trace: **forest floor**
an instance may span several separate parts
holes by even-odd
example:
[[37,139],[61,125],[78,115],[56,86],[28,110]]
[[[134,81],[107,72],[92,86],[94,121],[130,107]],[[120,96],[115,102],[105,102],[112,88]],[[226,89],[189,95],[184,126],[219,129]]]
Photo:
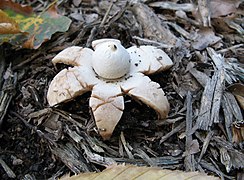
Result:
[[[244,179],[244,125],[243,116],[244,100],[243,71],[244,53],[243,36],[244,32],[243,1],[239,0],[212,0],[208,5],[206,0],[202,0],[195,4],[191,1],[186,0],[176,1],[149,1],[145,0],[128,2],[124,1],[60,0],[57,4],[59,13],[73,19],[68,32],[54,34],[51,39],[35,50],[15,48],[8,44],[1,45],[0,60],[0,111],[1,115],[0,144],[0,179],[44,179],[61,177],[66,174],[77,174],[83,172],[99,172],[114,163],[126,163],[141,166],[155,166],[173,170],[194,171],[204,172],[225,179]],[[170,104],[170,112],[168,118],[163,120],[157,118],[155,111],[145,105],[125,96],[125,107],[123,115],[110,140],[103,141],[97,131],[89,106],[90,92],[58,106],[50,107],[47,102],[46,96],[49,85],[54,76],[67,66],[63,65],[54,66],[50,60],[63,49],[72,46],[91,47],[91,41],[102,38],[112,38],[119,39],[123,45],[127,48],[133,45],[152,45],[162,49],[167,53],[174,63],[173,67],[166,71],[150,76],[153,81],[159,83],[165,93]],[[27,0],[15,1],[33,7],[35,12],[40,12],[47,8],[51,1]]]

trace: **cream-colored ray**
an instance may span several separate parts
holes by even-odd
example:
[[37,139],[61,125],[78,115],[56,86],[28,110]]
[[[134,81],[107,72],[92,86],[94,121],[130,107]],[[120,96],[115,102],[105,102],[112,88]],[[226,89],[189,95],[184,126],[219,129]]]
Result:
[[93,112],[93,113],[98,130],[103,139],[105,140],[110,138],[113,132],[123,113],[124,107],[124,100],[121,91],[120,87],[113,84],[100,83],[96,85],[93,88],[89,104]]
[[147,75],[166,70],[170,68],[173,64],[172,60],[169,57],[164,51],[155,47],[151,46],[144,46],[136,47],[138,46],[133,46],[127,49],[128,53],[129,52],[131,59],[131,71],[129,72],[141,72]]
[[93,72],[92,68],[81,66],[77,67],[76,67],[65,69],[59,72],[50,83],[49,88],[47,94],[47,99],[50,106],[53,106],[59,103],[63,102],[68,101],[86,92],[91,90],[93,86],[99,82],[99,80],[95,77],[95,73]]
[[133,75],[125,81],[120,84],[123,91],[124,92],[133,98],[141,101],[147,105],[152,108],[158,113],[159,117],[163,119],[167,117],[170,108],[169,103],[162,89],[161,89],[159,84],[154,82],[150,80],[150,78],[140,73],[138,73]]
[[93,50],[92,50],[88,48],[84,48],[76,46],[72,46],[65,49],[56,55],[52,60],[53,64],[62,63],[69,65],[76,66],[86,65],[90,65],[91,63],[91,61]]

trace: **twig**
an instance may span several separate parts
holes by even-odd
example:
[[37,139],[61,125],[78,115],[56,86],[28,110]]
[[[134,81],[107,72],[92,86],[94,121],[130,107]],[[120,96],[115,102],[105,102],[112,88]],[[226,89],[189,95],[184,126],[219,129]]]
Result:
[[244,44],[238,44],[224,49],[218,50],[217,53],[224,53],[230,50],[232,51],[243,46],[244,46]]
[[188,39],[192,39],[190,33],[188,32],[184,29],[175,23],[169,22],[166,23],[171,26],[179,33],[183,36]]
[[178,132],[184,128],[185,126],[185,122],[183,122],[181,123],[171,131],[162,137],[161,136],[160,143],[161,144],[174,134]]
[[0,90],[1,90],[3,82],[3,76],[5,69],[6,63],[5,62],[4,51],[3,46],[0,46]]
[[[170,166],[179,165],[182,160],[182,159],[181,155],[180,157],[164,156],[163,157],[151,158],[156,164],[156,166],[161,166],[159,167],[166,166]],[[138,166],[146,165],[145,161],[141,159],[137,159],[121,158],[112,158],[118,163],[125,163],[136,164]]]
[[103,28],[104,28],[104,26],[108,18],[110,12],[113,6],[114,2],[112,0],[110,4],[110,5],[105,14],[99,26],[95,26],[97,25],[93,26],[93,27],[89,36],[87,40],[86,47],[87,47],[91,46],[92,42],[93,41],[95,36],[96,36],[97,32]]
[[141,158],[151,166],[154,167],[156,166],[156,162],[151,159],[142,149],[138,148],[133,150],[137,153],[135,155],[139,156]]
[[137,40],[142,41],[143,44],[153,45],[157,46],[161,48],[171,48],[174,46],[162,43],[152,40],[144,38],[142,38],[137,36],[133,36],[132,38]]
[[105,14],[101,22],[101,23],[98,28],[100,29],[101,28],[105,25],[105,23],[108,18],[110,12],[113,6],[114,2],[112,0],[110,4],[110,5]]
[[229,179],[233,179],[233,177],[225,175],[225,174],[215,168],[212,164],[208,163],[205,161],[201,161],[200,163],[202,167],[203,165],[203,168],[207,168],[206,169],[215,173],[221,177],[223,176]]
[[3,168],[7,174],[9,178],[16,178],[16,175],[15,174],[11,169],[2,159],[1,157],[0,159],[0,163]]
[[124,134],[125,133],[121,132],[120,139],[128,156],[130,159],[134,159],[134,158],[130,150],[128,149],[127,144],[125,140]]
[[[77,36],[72,42],[72,45],[76,45],[80,43],[81,41],[81,40],[89,29],[93,27],[93,28],[96,27],[97,27],[97,26],[100,22],[101,21],[97,21],[92,23],[91,23],[83,26],[82,29]],[[90,46],[85,46],[88,47]]]
[[11,63],[5,73],[5,79],[2,90],[0,92],[0,127],[5,116],[8,108],[13,96],[14,96],[15,92],[15,88],[17,83],[17,73],[13,73],[12,69],[11,68]]
[[[190,133],[192,128],[192,96],[190,92],[191,91],[188,91],[186,100],[187,102],[186,122],[186,140],[185,144],[186,148],[186,152],[189,152],[190,152],[191,148],[192,138],[192,134]],[[194,154],[189,154],[187,153],[187,154],[184,161],[185,167],[187,171],[195,171],[195,163]]]
[[200,156],[199,157],[198,162],[199,164],[208,147],[210,141],[214,134],[213,130],[212,132],[211,130],[206,137],[204,141]]
[[195,8],[193,3],[183,3],[179,4],[174,2],[152,2],[154,3],[150,3],[149,6],[153,7],[157,7],[163,9],[175,10],[179,11],[183,11],[190,12],[195,11],[196,7]]
[[129,2],[127,1],[124,7],[117,13],[115,13],[115,14],[110,20],[108,23],[107,27],[111,27],[111,24],[115,22],[123,16],[124,12],[128,9],[129,5]]
[[11,114],[15,116],[22,121],[25,125],[27,127],[32,130],[36,130],[36,127],[30,124],[22,117],[17,113],[13,111],[10,111],[10,115]]
[[92,29],[90,34],[88,38],[86,43],[86,47],[87,47],[91,46],[92,42],[94,39],[94,38],[96,35],[98,31],[98,26],[94,26]]
[[109,157],[104,157],[96,153],[91,152],[90,148],[86,146],[83,142],[80,142],[79,144],[82,150],[84,150],[84,154],[88,157],[86,157],[89,161],[100,165],[103,166],[107,167],[112,165],[117,163],[111,158]]

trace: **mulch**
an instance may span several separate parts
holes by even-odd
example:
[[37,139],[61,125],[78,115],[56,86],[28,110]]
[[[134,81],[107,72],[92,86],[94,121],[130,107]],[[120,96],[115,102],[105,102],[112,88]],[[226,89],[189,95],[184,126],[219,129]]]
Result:
[[[211,7],[204,5],[208,1],[202,0],[195,4],[182,0],[177,3],[148,1],[134,2],[118,1],[72,0],[74,1],[63,0],[58,2],[58,12],[72,19],[72,24],[67,32],[54,34],[52,38],[36,50],[16,48],[8,44],[0,45],[0,125],[0,179],[14,178],[19,179],[40,179],[57,178],[69,173],[71,175],[86,172],[98,172],[115,163],[126,163],[141,166],[155,166],[167,169],[189,171],[200,171],[225,179],[242,179],[244,175],[244,138],[243,103],[244,91],[243,82],[244,78],[243,53],[244,48],[243,29],[243,3],[236,1],[236,10],[224,15],[216,13]],[[112,38],[119,39],[125,47],[144,44],[157,46],[162,49],[172,58],[174,65],[170,70],[151,76],[152,80],[160,84],[170,103],[171,108],[168,118],[163,120],[157,118],[157,114],[144,104],[125,96],[125,111],[110,140],[104,142],[97,132],[93,117],[89,107],[89,92],[69,102],[53,107],[49,107],[46,98],[48,86],[55,75],[68,66],[60,64],[54,67],[50,60],[60,51],[71,46],[91,47],[91,41],[102,38]],[[19,1],[24,4],[32,6],[37,13],[48,7],[49,1]],[[222,9],[228,6],[224,0]],[[210,19],[208,13],[213,14]]]

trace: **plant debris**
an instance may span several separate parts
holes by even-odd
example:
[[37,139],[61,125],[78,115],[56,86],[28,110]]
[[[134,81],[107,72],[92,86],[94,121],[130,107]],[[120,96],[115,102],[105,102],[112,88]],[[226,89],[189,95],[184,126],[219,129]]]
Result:
[[[243,1],[239,0],[213,0],[209,4],[207,0],[195,1],[127,1],[64,0],[57,2],[57,13],[61,16],[72,20],[68,30],[53,34],[50,40],[33,45],[38,49],[25,49],[6,43],[1,44],[0,49],[0,143],[0,179],[7,179],[13,178],[20,179],[40,179],[59,178],[67,174],[72,175],[82,173],[101,172],[108,167],[118,164],[129,164],[137,166],[150,166],[162,169],[188,171],[197,171],[223,179],[243,179],[244,157],[243,86],[244,77],[243,54],[244,47],[243,24]],[[164,120],[158,118],[156,112],[139,101],[137,102],[129,96],[124,97],[124,110],[120,121],[114,130],[113,135],[109,140],[105,141],[101,138],[95,124],[95,120],[88,105],[91,93],[86,93],[58,106],[50,107],[47,101],[47,92],[52,79],[63,69],[68,66],[61,64],[52,65],[51,61],[57,54],[68,47],[75,46],[91,48],[92,40],[110,38],[119,39],[125,48],[143,45],[151,45],[163,50],[173,61],[173,67],[163,73],[159,73],[149,76],[151,80],[157,82],[165,93],[170,105],[169,116]],[[39,1],[15,0],[14,3],[21,7],[32,7],[33,14],[43,14],[49,8],[53,1]],[[0,27],[7,27],[8,23],[19,29],[14,19],[5,18],[6,24],[0,23]]]

